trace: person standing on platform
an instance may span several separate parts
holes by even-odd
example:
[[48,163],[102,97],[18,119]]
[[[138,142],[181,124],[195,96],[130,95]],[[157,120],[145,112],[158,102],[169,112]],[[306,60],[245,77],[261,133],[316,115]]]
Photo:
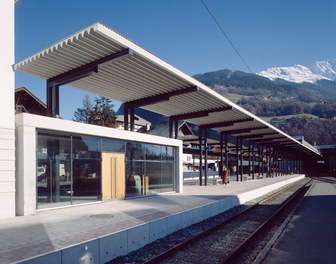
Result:
[[227,185],[228,181],[228,170],[224,164],[223,166],[223,172],[222,176],[223,184]]

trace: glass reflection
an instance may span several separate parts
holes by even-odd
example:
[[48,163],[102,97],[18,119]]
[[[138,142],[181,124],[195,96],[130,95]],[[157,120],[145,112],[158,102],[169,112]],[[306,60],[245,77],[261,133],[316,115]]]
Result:
[[162,174],[161,191],[164,192],[173,191],[174,189],[174,173],[175,169],[174,164],[174,149],[175,148],[171,147],[162,146],[163,151],[161,152],[163,153],[162,158]]
[[37,207],[38,209],[82,203],[100,199],[101,193],[101,159],[100,142],[97,138],[91,137],[71,137],[70,135],[54,134],[52,132],[38,131],[37,136],[37,166],[36,170],[37,174]]
[[77,136],[72,138],[72,147],[73,151],[72,154],[73,176],[73,203],[77,203],[88,202],[91,200],[95,200],[100,199],[101,195],[101,160],[100,141],[98,138],[83,136]]
[[58,133],[42,130],[37,130],[37,146],[36,150],[37,164],[36,172],[37,204],[38,209],[82,203],[98,200],[101,200],[102,190],[102,152],[121,153],[126,153],[126,184],[126,198],[140,196],[144,196],[162,192],[174,191],[175,159],[175,148],[171,147],[151,144],[147,144],[136,142],[127,142],[119,140],[100,138],[89,136],[71,135],[64,133]]
[[126,197],[130,197],[141,196],[143,192],[143,184],[142,184],[144,172],[145,172],[143,159],[144,155],[143,153],[144,149],[144,144],[138,143],[128,142],[126,145]]
[[37,144],[37,196],[38,208],[50,207],[49,203],[57,203],[60,205],[67,205],[71,204],[71,196],[72,192],[71,179],[71,169],[69,165],[69,160],[71,148],[71,138],[68,136],[58,135],[56,136],[51,134],[39,133]]
[[126,163],[127,171],[126,197],[142,196],[149,195],[156,193],[165,192],[174,190],[174,181],[175,169],[174,164],[175,156],[173,147],[169,147],[151,144],[131,143],[126,143]]
[[121,153],[125,153],[125,142],[120,140],[110,139],[104,139],[106,138],[102,139],[102,151],[105,152]]
[[143,184],[144,184],[144,194],[146,195],[152,193],[160,193],[161,191],[161,146],[155,145],[151,145],[147,144],[145,150],[145,166],[146,170],[145,172]]

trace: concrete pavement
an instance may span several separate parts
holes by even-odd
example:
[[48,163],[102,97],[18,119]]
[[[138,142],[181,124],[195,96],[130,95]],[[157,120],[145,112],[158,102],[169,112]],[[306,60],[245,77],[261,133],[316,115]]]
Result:
[[317,264],[328,263],[332,264],[336,263],[336,181],[335,177],[322,177],[315,179],[312,187],[293,216],[291,220],[286,227],[284,231],[277,240],[262,263],[273,264],[279,263],[296,264]]
[[103,263],[120,255],[126,254],[171,233],[253,199],[273,190],[304,177],[303,175],[291,175],[251,181],[239,182],[232,181],[229,185],[210,185],[206,186],[190,185],[184,185],[184,193],[166,193],[143,198],[124,200],[116,200],[72,207],[41,211],[34,215],[4,219],[0,219],[0,263],[17,263],[21,262],[30,263]]

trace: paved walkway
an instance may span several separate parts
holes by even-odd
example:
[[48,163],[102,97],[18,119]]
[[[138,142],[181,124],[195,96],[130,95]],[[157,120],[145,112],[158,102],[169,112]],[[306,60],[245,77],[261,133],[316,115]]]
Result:
[[295,214],[266,257],[263,263],[269,263],[274,264],[278,263],[297,264],[324,264],[328,263],[332,264],[336,263],[336,179],[331,177],[316,178],[312,187]]
[[11,263],[56,251],[122,230],[123,230],[160,218],[197,207],[240,194],[244,194],[259,188],[270,186],[273,184],[289,180],[295,177],[295,175],[291,175],[244,182],[232,182],[228,185],[210,185],[206,186],[190,185],[184,185],[184,193],[169,193],[136,199],[124,200],[117,200],[80,206],[57,209],[53,210],[41,211],[34,215],[4,219],[0,219],[0,263]]

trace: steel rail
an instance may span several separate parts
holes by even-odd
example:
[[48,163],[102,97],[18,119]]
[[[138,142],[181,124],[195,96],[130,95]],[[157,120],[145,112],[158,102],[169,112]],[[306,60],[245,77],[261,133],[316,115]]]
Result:
[[[181,242],[158,255],[147,261],[143,262],[143,264],[153,264],[158,263],[163,260],[167,258],[177,252],[190,245],[190,244],[207,236],[215,231],[232,222],[243,215],[258,207],[267,201],[288,190],[293,187],[293,184],[290,184],[290,185],[268,196],[262,200],[255,204],[250,206],[250,207],[244,209],[238,213],[234,215],[231,216],[222,222],[218,223],[211,227],[198,234],[195,235],[188,239]],[[307,182],[304,186],[306,186]]]
[[310,179],[310,180],[283,202],[279,208],[270,216],[264,221],[262,225],[258,228],[247,238],[221,263],[233,263],[233,260],[246,248],[247,244],[252,242],[255,237],[260,234],[269,223],[277,216],[296,198],[303,192],[306,192],[305,189],[312,181],[314,179]]

